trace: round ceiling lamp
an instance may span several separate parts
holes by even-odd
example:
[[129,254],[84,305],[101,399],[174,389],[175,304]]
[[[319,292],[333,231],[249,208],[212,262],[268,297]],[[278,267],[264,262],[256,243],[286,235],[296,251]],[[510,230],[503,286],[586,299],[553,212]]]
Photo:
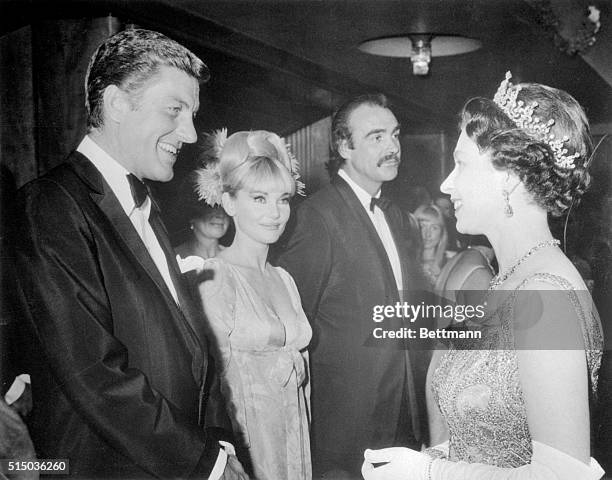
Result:
[[424,33],[383,37],[362,42],[358,48],[365,53],[376,55],[394,57],[410,57],[413,65],[413,74],[418,75],[427,75],[429,71],[429,65],[432,57],[457,55],[471,52],[479,49],[483,46],[480,41],[472,38],[450,35]]

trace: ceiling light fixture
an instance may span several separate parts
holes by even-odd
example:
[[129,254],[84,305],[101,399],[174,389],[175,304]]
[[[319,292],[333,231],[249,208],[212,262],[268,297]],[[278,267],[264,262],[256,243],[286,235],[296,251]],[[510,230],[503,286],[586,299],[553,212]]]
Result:
[[447,56],[468,53],[480,49],[482,45],[479,40],[466,37],[450,35],[441,35],[429,33],[411,33],[407,35],[383,37],[365,41],[360,44],[358,48],[363,52],[375,55],[394,57],[410,57],[412,62],[414,75],[422,76],[429,74],[429,65],[432,57]]

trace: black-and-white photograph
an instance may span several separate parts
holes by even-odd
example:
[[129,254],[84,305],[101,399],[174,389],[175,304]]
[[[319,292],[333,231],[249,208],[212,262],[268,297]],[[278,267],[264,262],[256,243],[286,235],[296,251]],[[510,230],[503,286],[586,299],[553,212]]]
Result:
[[599,0],[0,0],[0,479],[425,480],[612,480],[612,1]]

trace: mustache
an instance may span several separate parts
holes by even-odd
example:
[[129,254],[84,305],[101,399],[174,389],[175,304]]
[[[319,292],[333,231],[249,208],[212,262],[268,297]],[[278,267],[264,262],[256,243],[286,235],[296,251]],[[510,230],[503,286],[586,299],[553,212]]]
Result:
[[377,167],[379,167],[384,163],[388,161],[395,161],[399,163],[400,161],[400,155],[395,153],[391,154],[389,154],[385,156],[380,158],[377,162]]

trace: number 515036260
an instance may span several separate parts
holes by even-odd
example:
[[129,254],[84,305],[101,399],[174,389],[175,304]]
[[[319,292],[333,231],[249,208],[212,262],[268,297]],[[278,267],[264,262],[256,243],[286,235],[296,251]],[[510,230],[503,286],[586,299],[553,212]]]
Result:
[[31,471],[37,471],[46,475],[53,474],[69,474],[69,463],[68,459],[40,459],[32,460],[10,459],[4,459],[0,461],[0,473],[7,474]]

